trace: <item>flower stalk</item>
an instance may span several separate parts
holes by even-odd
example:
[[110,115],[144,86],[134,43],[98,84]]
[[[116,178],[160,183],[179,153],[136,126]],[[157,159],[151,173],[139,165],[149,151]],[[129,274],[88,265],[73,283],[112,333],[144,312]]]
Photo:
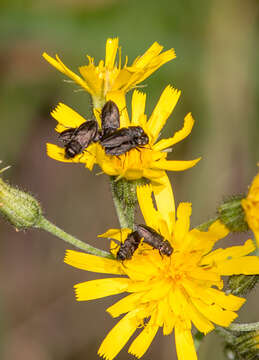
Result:
[[245,323],[241,324],[237,323],[232,324],[229,326],[229,330],[234,331],[242,332],[255,331],[259,331],[259,322],[256,322],[252,323]]
[[[108,252],[96,248],[86,243],[67,233],[46,219],[42,214],[42,209],[40,203],[31,195],[17,188],[10,185],[0,178],[0,214],[18,230],[26,230],[32,228],[36,228],[44,230],[72,245],[90,254],[106,258],[113,258],[113,256]],[[0,170],[2,172],[7,168]]]
[[86,243],[67,233],[66,232],[55,225],[42,216],[39,222],[35,227],[48,232],[59,238],[72,245],[90,254],[106,258],[108,258],[112,259],[113,257],[110,253],[96,248]]
[[136,186],[144,183],[144,180],[136,181],[128,181],[125,179],[121,179],[117,181],[115,177],[110,177],[110,180],[112,195],[116,211],[121,228],[127,228],[134,229],[135,208],[137,203]]

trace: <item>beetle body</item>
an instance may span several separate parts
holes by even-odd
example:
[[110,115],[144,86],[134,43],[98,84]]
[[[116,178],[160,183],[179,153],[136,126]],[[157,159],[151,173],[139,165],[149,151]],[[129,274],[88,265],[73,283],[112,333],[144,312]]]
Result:
[[136,225],[136,230],[140,237],[141,238],[143,238],[143,243],[145,243],[151,246],[155,249],[159,250],[160,254],[163,255],[170,256],[174,250],[168,240],[166,240],[159,234],[154,230],[148,226],[146,225]]
[[106,136],[103,136],[100,142],[103,147],[104,147],[106,154],[111,155],[115,155],[117,156],[125,153],[130,150],[139,146],[148,144],[149,140],[148,136],[146,134],[143,129],[139,126],[131,126],[127,128],[122,128],[113,132],[113,133]]
[[77,128],[73,128],[65,130],[59,134],[59,139],[64,143],[65,151],[65,158],[73,158],[77,155],[83,152],[93,141],[97,141],[96,138],[98,135],[98,123],[94,120],[90,120],[83,123]]
[[116,256],[117,260],[118,260],[122,261],[131,259],[134,253],[137,249],[140,243],[141,238],[140,237],[137,231],[133,231],[135,232],[130,233],[125,240],[120,246],[120,248]]
[[109,100],[105,104],[102,109],[101,116],[102,132],[102,136],[110,135],[120,127],[120,117],[119,110],[117,106],[113,101]]

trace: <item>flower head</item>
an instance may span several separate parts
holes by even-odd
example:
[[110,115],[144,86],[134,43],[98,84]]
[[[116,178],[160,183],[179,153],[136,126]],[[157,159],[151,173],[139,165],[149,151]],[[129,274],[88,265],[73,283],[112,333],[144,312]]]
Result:
[[[109,92],[118,91],[126,92],[133,88],[149,76],[165,63],[175,58],[175,53],[173,49],[163,52],[162,53],[163,47],[156,42],[141,56],[137,57],[133,62],[131,66],[128,66],[127,59],[123,67],[121,63],[121,51],[118,38],[108,38],[106,44],[106,52],[105,61],[101,60],[98,65],[94,65],[94,58],[87,56],[89,64],[79,67],[80,76],[76,74],[66,67],[56,54],[56,60],[44,52],[43,56],[47,61],[61,72],[66,75],[92,95],[93,99],[105,99]],[[117,54],[119,51],[118,62],[116,62]]]
[[[197,358],[191,332],[192,324],[201,332],[205,334],[214,329],[213,323],[226,327],[237,317],[236,311],[241,307],[245,299],[224,293],[222,276],[237,274],[252,274],[259,273],[259,260],[256,256],[245,256],[254,250],[253,242],[249,240],[242,246],[235,246],[224,249],[211,250],[215,243],[229,233],[226,227],[218,221],[211,225],[207,232],[200,231],[196,229],[190,230],[191,203],[181,203],[178,208],[176,220],[172,210],[168,205],[164,198],[156,198],[157,209],[154,208],[151,193],[151,187],[146,185],[138,188],[137,192],[141,210],[147,225],[163,236],[165,240],[169,241],[174,250],[171,256],[161,256],[159,251],[142,242],[130,260],[126,260],[122,263],[114,260],[103,259],[69,250],[65,258],[66,263],[84,270],[115,274],[121,276],[111,278],[101,279],[80,283],[75,286],[77,301],[84,301],[125,292],[129,294],[106,310],[114,317],[125,315],[107,335],[99,349],[99,354],[106,359],[111,360],[117,355],[137,329],[142,328],[142,332],[133,340],[128,351],[139,358],[145,353],[160,327],[165,335],[169,335],[174,330],[177,354],[180,360],[193,360]],[[130,229],[111,229],[101,236],[123,242],[131,231]]]
[[[128,181],[142,178],[146,178],[158,185],[164,184],[165,174],[165,170],[180,171],[193,167],[201,158],[189,161],[183,161],[167,160],[168,153],[166,150],[182,140],[189,135],[193,127],[194,121],[190,113],[185,117],[183,128],[167,139],[157,140],[162,129],[177,103],[181,92],[168,85],[163,92],[149,119],[148,120],[145,111],[146,94],[135,90],[132,99],[132,116],[130,121],[126,106],[125,95],[120,92],[114,93],[106,100],[113,100],[117,105],[120,111],[120,127],[139,126],[143,129],[148,136],[149,140],[149,144],[135,148],[119,156],[107,155],[104,148],[98,143],[91,144],[84,152],[71,159],[66,159],[64,149],[52,144],[47,144],[47,152],[49,156],[59,161],[74,162],[83,162],[91,171],[95,163],[99,165],[104,173],[119,178],[125,177]],[[78,127],[86,120],[69,107],[63,104],[59,104],[59,106],[52,112],[52,116],[58,121],[57,131],[60,132],[69,127]],[[101,127],[100,116],[101,109],[94,111]]]
[[242,205],[245,211],[246,216],[246,220],[251,230],[254,232],[257,243],[257,247],[259,247],[259,174],[256,174],[258,175],[254,178],[249,190],[248,194],[246,198],[242,200]]

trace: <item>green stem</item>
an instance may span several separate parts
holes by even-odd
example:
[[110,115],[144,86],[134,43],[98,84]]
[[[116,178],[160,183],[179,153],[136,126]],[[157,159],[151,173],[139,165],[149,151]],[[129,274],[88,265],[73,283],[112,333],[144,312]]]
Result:
[[228,343],[233,343],[235,341],[236,337],[232,334],[231,333],[229,330],[229,328],[227,329],[224,328],[219,326],[216,326],[215,329],[216,332],[226,340],[224,341],[230,342]]
[[110,181],[112,196],[113,200],[117,215],[119,222],[121,228],[128,228],[128,220],[126,215],[124,211],[124,207],[122,202],[119,197],[116,190],[116,183],[113,177],[112,178],[111,176]]
[[78,239],[62,230],[42,216],[38,223],[36,227],[49,232],[55,236],[56,236],[68,243],[80,249],[81,249],[90,254],[103,257],[106,258],[112,258],[113,260],[113,256],[109,253],[105,251],[98,249],[87,244]]
[[198,226],[197,227],[198,230],[203,231],[207,231],[211,224],[215,222],[217,219],[218,221],[218,217],[214,217],[216,218],[213,218],[209,220],[208,221],[203,223]]
[[259,322],[255,322],[255,323],[244,324],[240,324],[236,323],[232,324],[228,327],[229,330],[234,331],[241,331],[239,332],[245,331],[243,332],[250,331],[258,331],[259,329]]
[[121,228],[127,228],[134,229],[134,224],[135,208],[137,201],[136,190],[136,186],[141,183],[138,181],[128,181],[125,179],[121,179],[117,181],[115,177],[110,177],[112,195],[115,207]]

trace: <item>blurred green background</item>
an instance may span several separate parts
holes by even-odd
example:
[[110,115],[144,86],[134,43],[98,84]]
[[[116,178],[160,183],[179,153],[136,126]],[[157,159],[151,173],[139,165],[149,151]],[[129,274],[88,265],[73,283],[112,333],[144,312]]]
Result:
[[[48,114],[60,100],[84,115],[90,114],[90,99],[86,93],[74,91],[78,87],[62,81],[65,77],[47,63],[41,55],[44,50],[51,55],[59,54],[66,65],[75,71],[79,65],[85,64],[85,54],[93,55],[98,62],[104,55],[106,38],[119,36],[123,56],[128,55],[130,63],[156,41],[168,48],[175,48],[177,57],[146,80],[147,110],[149,115],[164,87],[169,83],[182,90],[182,96],[163,133],[166,137],[182,127],[184,117],[190,110],[197,121],[192,134],[175,148],[169,159],[187,160],[202,156],[202,161],[194,169],[171,175],[177,203],[181,201],[193,201],[193,226],[209,219],[224,196],[235,193],[246,192],[248,184],[257,171],[256,163],[259,159],[258,132],[258,96],[259,92],[258,73],[258,43],[259,33],[258,22],[259,0],[194,0],[171,1],[167,0],[44,0],[0,0],[0,104],[1,118],[0,159],[13,166],[3,177],[36,195],[45,210],[46,217],[69,232],[97,246],[108,249],[104,240],[96,239],[96,235],[118,225],[112,206],[109,185],[105,176],[96,176],[97,168],[91,173],[82,166],[60,163],[48,158],[45,151],[45,142],[56,142],[55,122]],[[69,267],[63,263],[64,250],[68,247],[61,241],[43,232],[32,231],[17,233],[1,220],[0,225],[0,295],[1,299],[0,350],[1,360],[74,360],[97,359],[97,349],[105,335],[117,321],[110,318],[103,310],[117,300],[113,297],[93,302],[76,303],[73,292],[73,284],[98,277]],[[143,359],[176,359],[172,337],[164,337],[159,334]],[[212,334],[208,336],[200,350],[199,359],[223,359],[216,337]],[[240,316],[247,321],[258,321],[258,296],[253,292]],[[131,358],[124,349],[117,359]],[[243,241],[237,235],[232,242]]]

